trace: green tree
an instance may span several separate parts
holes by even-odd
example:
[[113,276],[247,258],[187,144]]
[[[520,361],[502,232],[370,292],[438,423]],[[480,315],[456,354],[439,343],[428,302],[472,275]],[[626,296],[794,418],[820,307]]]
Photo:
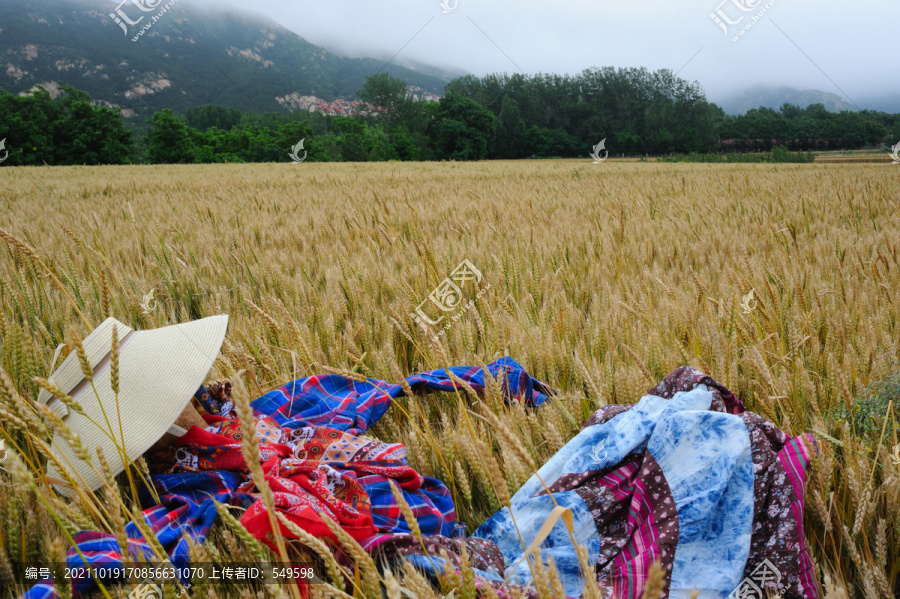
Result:
[[243,129],[249,136],[249,144],[246,150],[247,161],[259,163],[264,162],[285,162],[290,161],[289,152],[292,145],[285,142],[279,143],[278,133],[267,127],[248,127]]
[[885,139],[888,134],[888,130],[884,125],[872,120],[867,120],[864,125],[866,142],[869,144],[875,144],[880,143]]
[[392,127],[407,121],[413,109],[414,100],[408,95],[408,86],[405,81],[395,78],[385,72],[368,76],[364,85],[356,94],[360,99],[373,105],[384,117]]
[[635,154],[638,150],[640,139],[638,135],[628,131],[616,132],[615,136],[620,152],[627,154]]
[[556,128],[550,131],[550,156],[571,157],[582,155],[583,148],[578,139],[561,128]]
[[24,96],[17,96],[0,90],[0,139],[6,139],[6,151],[10,152],[5,164],[10,165],[27,165],[56,164],[58,156],[65,156],[65,151],[57,146],[53,133],[65,125],[65,117],[60,106],[42,86]]
[[93,105],[87,92],[77,90],[70,85],[63,85],[60,89],[66,94],[60,98],[60,104],[67,118],[63,129],[56,132],[57,143],[65,154],[57,157],[56,164],[84,164],[88,165],[129,163],[134,148],[132,133],[125,126],[120,113],[112,109]]
[[369,160],[374,161],[380,161],[397,160],[399,157],[394,148],[389,135],[383,126],[377,125],[366,125],[365,133],[369,150]]
[[205,105],[189,108],[186,113],[185,118],[187,125],[200,131],[204,132],[212,127],[216,127],[221,130],[227,131],[238,125],[241,120],[241,112],[235,109],[216,105]]
[[193,143],[197,149],[196,154],[196,161],[202,163],[236,163],[244,162],[243,158],[237,151],[237,140],[240,136],[234,131],[225,131],[212,127],[204,132],[192,130]]
[[525,133],[523,137],[524,144],[528,149],[531,155],[539,157],[547,157],[552,155],[552,136],[550,130],[533,124]]
[[409,134],[405,127],[401,126],[396,129],[391,133],[390,137],[393,150],[398,159],[405,161],[413,161],[418,160],[421,152],[420,148],[416,145],[412,138]]
[[[498,126],[506,127],[501,116],[508,97],[517,103],[526,131],[535,126],[547,131],[561,130],[577,140],[575,155],[579,155],[606,136],[611,153],[623,152],[710,151],[717,149],[719,141],[718,128],[725,114],[720,109],[707,101],[699,84],[680,79],[668,70],[651,72],[646,69],[605,67],[586,70],[576,76],[542,75],[488,75],[481,79],[469,76],[453,80],[446,87],[446,94],[467,97],[482,105],[498,117]],[[491,145],[491,155],[506,154],[509,148],[502,148],[504,136],[499,136]],[[572,151],[570,140],[561,138],[563,150],[553,150],[554,155],[566,155]],[[528,148],[529,153],[542,154],[542,149]],[[615,132],[628,133],[619,142]]]
[[790,120],[796,119],[801,113],[802,109],[797,105],[789,103],[784,103],[779,109],[782,115],[786,118]]
[[524,139],[525,131],[525,122],[522,118],[518,103],[509,96],[504,96],[491,145],[491,157],[509,159],[521,158],[528,154],[529,148],[525,147]]
[[0,90],[0,139],[6,139],[9,153],[8,164],[26,165],[121,164],[130,162],[134,152],[134,141],[131,133],[125,126],[120,113],[111,109],[92,105],[89,95],[69,85],[60,85],[61,95],[55,101],[41,85],[21,97]]
[[453,94],[448,94],[441,99],[434,119],[428,128],[428,132],[439,158],[454,160],[480,160],[486,156],[488,141],[495,127],[495,117],[490,111],[471,99]]
[[365,125],[360,121],[347,116],[334,119],[334,123],[341,132],[338,141],[341,156],[341,160],[347,162],[359,162],[368,161],[370,158],[369,140],[367,138]]
[[301,121],[290,121],[280,126],[275,140],[280,151],[278,158],[279,161],[292,161],[289,153],[294,146],[302,140],[304,140],[304,147],[307,152],[308,160],[317,158],[313,156],[311,147],[307,142],[311,141],[314,135],[313,129],[308,123]]
[[147,152],[149,160],[153,163],[171,164],[195,162],[195,156],[196,148],[191,133],[191,129],[175,115],[170,108],[154,114],[150,122],[150,132],[147,138]]

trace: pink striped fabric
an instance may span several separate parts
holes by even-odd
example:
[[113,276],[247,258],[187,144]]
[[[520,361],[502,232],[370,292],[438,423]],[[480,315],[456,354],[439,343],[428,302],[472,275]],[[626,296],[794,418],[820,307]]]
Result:
[[[815,437],[811,434],[807,433],[799,437],[789,437],[782,450],[778,452],[778,456],[788,476],[794,491],[794,497],[791,506],[794,517],[799,526],[803,526],[804,516],[805,480],[806,469],[811,460],[815,458],[819,451]],[[816,599],[817,595],[814,574],[814,567],[806,549],[805,535],[801,534],[799,538],[801,547],[800,581],[803,591],[808,599]],[[802,437],[806,437],[808,444],[802,442]]]
[[[658,465],[649,453],[645,453],[640,461],[629,462],[599,478],[596,482],[606,489],[618,505],[603,506],[608,510],[617,512],[621,509],[625,516],[625,530],[615,535],[613,542],[619,549],[612,563],[605,568],[606,580],[614,597],[622,599],[636,599],[642,596],[651,564],[660,559],[664,567],[670,568],[674,552],[666,552],[666,547],[673,547],[677,539],[677,519],[674,512],[674,504]],[[661,532],[657,523],[659,517],[666,525],[666,532]],[[669,536],[664,547],[660,547],[660,536]],[[666,510],[673,510],[667,515]]]

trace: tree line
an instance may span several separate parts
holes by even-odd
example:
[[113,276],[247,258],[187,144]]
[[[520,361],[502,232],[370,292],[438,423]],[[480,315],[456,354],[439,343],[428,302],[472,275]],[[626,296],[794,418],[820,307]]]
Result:
[[534,157],[585,157],[602,139],[609,154],[661,156],[745,152],[770,152],[779,148],[800,151],[877,147],[900,142],[900,116],[870,111],[830,113],[820,103],[803,108],[787,103],[778,111],[762,107],[737,116],[726,115],[718,106],[707,101],[699,85],[680,79],[667,70],[651,72],[646,69],[590,68],[576,76],[544,75],[509,75],[467,76],[450,81],[440,102],[416,101],[409,96],[406,83],[385,73],[370,76],[357,95],[374,109],[355,116],[331,116],[318,113],[260,114],[211,105],[192,108],[181,116],[166,108],[153,116],[144,135],[135,135],[115,109],[93,105],[88,94],[63,84],[55,100],[43,87],[21,97],[0,90],[0,140],[6,139],[7,165],[165,163],[286,162],[293,160],[289,153],[301,141],[306,161],[374,161],[516,159]]

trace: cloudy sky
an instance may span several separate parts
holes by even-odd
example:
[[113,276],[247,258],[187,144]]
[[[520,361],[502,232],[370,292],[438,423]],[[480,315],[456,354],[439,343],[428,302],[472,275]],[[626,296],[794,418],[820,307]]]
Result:
[[[236,8],[262,13],[310,41],[349,56],[399,57],[482,75],[492,72],[548,72],[573,74],[592,66],[645,66],[651,69],[670,68],[686,79],[699,81],[713,102],[758,84],[823,90],[864,106],[900,98],[900,3],[896,0],[858,0],[852,3],[833,0],[618,0],[558,0],[554,2],[531,0],[443,0],[454,10],[444,13],[439,0],[394,0],[387,2],[356,0],[223,0]],[[736,43],[732,39],[742,27],[752,23]],[[710,17],[713,13],[726,25],[727,33]]]

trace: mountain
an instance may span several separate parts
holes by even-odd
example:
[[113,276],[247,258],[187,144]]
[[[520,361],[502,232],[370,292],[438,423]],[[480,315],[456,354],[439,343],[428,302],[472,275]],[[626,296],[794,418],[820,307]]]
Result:
[[772,87],[760,85],[745,90],[742,94],[735,95],[717,103],[727,114],[742,114],[753,108],[763,106],[777,110],[785,103],[790,103],[804,108],[811,104],[822,103],[829,112],[856,111],[857,107],[834,94],[817,90],[800,90],[788,87]]
[[0,0],[0,89],[19,94],[40,83],[56,94],[58,80],[89,92],[96,103],[117,108],[132,122],[144,120],[164,107],[181,114],[194,105],[219,104],[245,111],[284,112],[307,106],[311,95],[329,102],[337,98],[353,99],[368,75],[383,70],[427,92],[442,95],[445,81],[421,68],[412,69],[392,64],[384,68],[384,60],[342,57],[306,41],[302,37],[259,15],[221,9],[200,9],[186,0],[130,0],[120,4],[102,0]]

